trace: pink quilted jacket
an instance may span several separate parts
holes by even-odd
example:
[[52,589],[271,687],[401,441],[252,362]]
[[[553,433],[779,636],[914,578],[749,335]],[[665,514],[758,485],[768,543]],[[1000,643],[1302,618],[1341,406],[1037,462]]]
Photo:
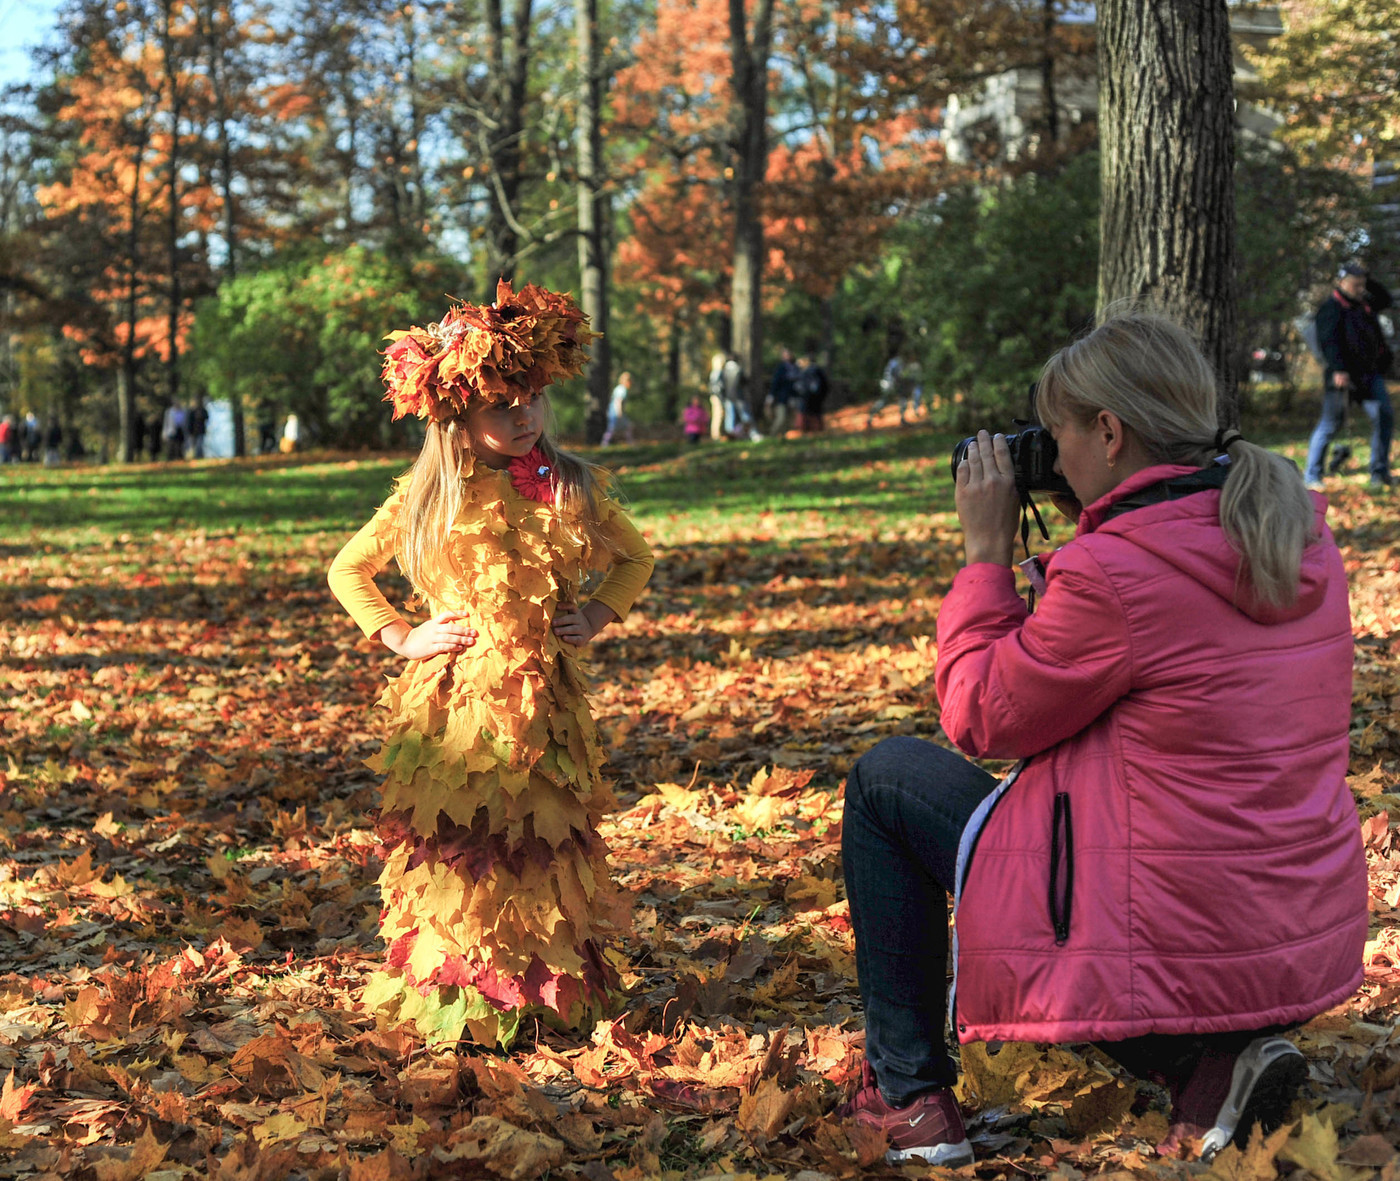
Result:
[[1155,467],[1136,475],[1083,513],[1078,537],[1050,560],[1047,592],[1029,617],[1008,568],[982,563],[960,571],[939,615],[937,685],[944,730],[963,751],[978,757],[1028,760],[967,845],[970,850],[957,909],[957,1032],[960,1040],[1112,1041],[1151,1033],[1217,1032],[1305,1020],[1341,1001],[1359,985],[1367,922],[1367,882],[1359,825],[1346,782],[1352,651],[1346,580],[1337,548],[1323,521],[1326,501],[1317,496],[1318,541],[1305,552],[1301,592],[1294,607],[1278,611],[1252,601],[1218,522],[1219,492],[1207,491],[1104,519],[1114,500],[1189,468]]

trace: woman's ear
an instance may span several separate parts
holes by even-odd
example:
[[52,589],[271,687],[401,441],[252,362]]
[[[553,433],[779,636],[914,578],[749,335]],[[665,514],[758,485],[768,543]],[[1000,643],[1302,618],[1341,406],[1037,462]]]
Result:
[[1105,459],[1111,468],[1122,455],[1127,444],[1126,429],[1121,419],[1114,412],[1107,410],[1100,410],[1094,422],[1095,431],[1104,448]]

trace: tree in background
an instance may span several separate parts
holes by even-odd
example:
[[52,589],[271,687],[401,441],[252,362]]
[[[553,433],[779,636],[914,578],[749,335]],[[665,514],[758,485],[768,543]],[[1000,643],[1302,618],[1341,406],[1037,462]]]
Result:
[[1098,6],[1100,143],[1102,183],[1099,307],[1125,299],[1145,299],[1198,335],[1219,379],[1222,425],[1236,418],[1235,264],[1233,67],[1228,10],[1223,0],[1103,0]]
[[96,4],[83,10],[69,46],[71,71],[60,75],[56,123],[71,139],[54,179],[36,192],[60,244],[75,236],[102,244],[85,264],[83,280],[92,314],[66,323],[63,329],[81,345],[87,365],[116,371],[121,459],[131,459],[136,429],[137,367],[149,355],[167,362],[167,396],[178,393],[178,349],[183,325],[180,291],[183,270],[202,265],[196,254],[181,251],[181,238],[208,210],[195,185],[181,185],[181,152],[192,136],[182,121],[181,100],[173,97],[184,90],[173,30],[159,23],[172,7],[164,0],[160,11],[129,3],[109,11]]
[[[1250,57],[1259,72],[1255,93],[1284,119],[1279,135],[1302,168],[1333,170],[1340,190],[1348,188],[1346,174],[1364,181],[1376,177],[1376,208],[1368,219],[1367,231],[1348,245],[1351,250],[1364,245],[1369,262],[1389,278],[1400,282],[1400,217],[1395,210],[1400,184],[1400,42],[1395,5],[1388,0],[1284,0],[1280,7],[1286,31]],[[1322,268],[1329,271],[1348,246],[1338,243]]]
[[279,418],[294,412],[321,444],[337,446],[388,445],[407,441],[406,424],[392,424],[382,404],[379,355],[386,333],[394,328],[439,319],[443,312],[442,291],[460,290],[466,278],[461,269],[444,260],[399,261],[381,252],[354,245],[345,250],[270,267],[223,283],[217,294],[200,305],[192,337],[200,377],[213,398],[247,401],[258,418]]
[[424,149],[441,117],[442,100],[431,59],[441,52],[436,39],[443,36],[441,5],[387,0],[345,0],[329,6],[316,0],[301,0],[282,21],[286,47],[278,75],[295,114],[284,131],[287,158],[295,164],[300,197],[296,214],[306,232],[342,245],[369,239],[399,251],[417,249],[430,240],[440,211]]
[[574,0],[574,18],[578,82],[576,129],[577,184],[576,188],[580,305],[598,336],[593,342],[587,371],[584,416],[587,440],[597,443],[604,433],[611,378],[611,339],[609,333],[611,305],[611,205],[608,171],[604,153],[603,98],[608,70],[600,44],[598,0]]
[[[1236,161],[1238,338],[1243,354],[1258,346],[1300,360],[1304,349],[1293,324],[1300,313],[1311,313],[1330,287],[1338,261],[1353,254],[1367,237],[1368,203],[1365,182],[1350,172],[1303,162],[1285,144],[1241,139]],[[1280,408],[1287,409],[1292,387],[1285,381]]]
[[[902,215],[956,177],[945,168],[937,121],[948,95],[1014,65],[1041,65],[1045,0],[1005,0],[969,6],[952,0],[884,5],[838,0],[774,6],[766,90],[766,171],[751,192],[741,149],[757,151],[751,132],[758,88],[734,88],[738,58],[762,49],[762,8],[755,8],[742,31],[718,0],[696,6],[661,0],[653,26],[639,38],[635,63],[620,75],[617,126],[640,138],[635,163],[642,189],[629,207],[631,232],[619,246],[619,271],[646,292],[648,305],[676,327],[672,340],[722,311],[729,313],[717,336],[720,347],[736,344],[735,331],[794,288],[815,302],[818,314],[795,344],[831,347],[837,315],[832,300],[850,269],[879,263],[884,235]],[[772,280],[757,311],[750,304],[749,272]],[[745,233],[747,259],[761,240],[760,263],[735,272]],[[762,358],[746,354],[746,368],[761,373]],[[757,237],[749,214],[758,210]]]
[[1393,158],[1400,142],[1400,43],[1396,36],[1396,9],[1388,0],[1284,0],[1279,6],[1286,31],[1251,57],[1259,70],[1259,86],[1272,98],[1284,120],[1282,137],[1309,160],[1351,161],[1360,157]]
[[[331,7],[308,0],[73,0],[63,18],[66,41],[30,119],[40,144],[31,172],[44,201],[0,240],[7,324],[10,372],[49,384],[80,405],[124,407],[126,439],[139,409],[171,394],[254,392],[257,382],[212,371],[202,353],[225,358],[202,303],[195,337],[188,326],[199,297],[234,282],[231,308],[290,283],[286,303],[368,341],[374,313],[307,260],[383,255],[408,270],[461,256],[431,306],[515,272],[579,294],[605,336],[590,375],[593,390],[560,390],[562,422],[592,432],[618,356],[638,379],[632,404],[644,415],[674,418],[683,382],[699,380],[710,351],[746,340],[746,369],[761,382],[766,339],[827,352],[837,391],[868,395],[891,349],[908,348],[955,414],[1020,398],[1031,358],[1062,342],[1080,313],[1089,180],[1077,153],[1092,143],[1093,123],[1064,127],[1054,99],[1087,58],[1094,26],[1065,17],[1070,0],[804,0],[732,7],[729,0],[662,0],[652,9],[576,0],[572,15],[525,0],[348,0]],[[1195,105],[1204,14],[1225,6],[1150,5],[1171,46],[1135,36],[1143,3],[1103,5],[1119,97],[1133,97],[1132,143],[1116,130],[1120,242],[1104,254],[1138,292],[1213,308],[1209,292],[1227,266],[1217,245],[1223,206],[1183,203],[1167,195],[1208,162],[1189,142],[1199,125],[1167,118],[1180,91]],[[1303,261],[1366,244],[1328,167],[1291,143],[1236,168],[1240,200],[1262,202],[1240,235],[1242,343],[1270,343]],[[244,359],[330,439],[381,438],[356,410],[374,391],[319,358],[300,384],[278,376],[284,356],[319,356],[320,344],[289,340],[282,357]],[[966,111],[985,81],[1015,68],[1020,98],[1039,92],[1017,155],[970,131],[971,160],[954,168],[944,157],[943,104],[955,93]],[[1381,80],[1387,50],[1376,22],[1317,37],[1369,36],[1345,60]],[[1360,175],[1384,144],[1378,132],[1343,163]],[[281,329],[239,337],[249,349],[282,338]],[[1384,86],[1366,83],[1372,111],[1385,111]],[[1302,104],[1312,82],[1284,79]],[[1283,193],[1291,208],[1271,211],[1266,198]],[[1318,47],[1317,68],[1344,70]]]
[[899,310],[908,360],[920,363],[933,414],[959,428],[1000,424],[1027,411],[1026,390],[1049,355],[1090,323],[1094,313],[1098,258],[1098,163],[1096,153],[1086,152],[1054,170],[1025,173],[998,185],[980,186],[966,182],[952,188],[939,201],[926,203],[894,231],[898,265],[885,276],[890,305]]

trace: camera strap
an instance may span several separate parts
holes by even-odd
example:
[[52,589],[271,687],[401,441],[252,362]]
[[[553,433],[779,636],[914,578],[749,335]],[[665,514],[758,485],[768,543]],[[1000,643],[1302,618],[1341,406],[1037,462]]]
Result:
[[[1023,570],[1031,562],[1038,562],[1029,551],[1030,520],[1033,516],[1042,538],[1047,541],[1051,539],[1048,530],[1029,492],[1023,490],[1020,497],[1021,503],[1021,517],[1020,536],[1027,562],[1022,563]],[[1026,596],[1028,612],[1033,612],[1037,596],[1035,580],[1031,579]]]
[[[1160,481],[1143,488],[1115,503],[1104,512],[1101,521],[1109,520],[1135,509],[1178,499],[1204,491],[1222,489],[1230,473],[1229,462],[1216,462],[1194,472]],[[1029,550],[1030,523],[1032,516],[1042,538],[1048,542],[1051,536],[1029,492],[1023,490],[1020,495],[1021,507],[1020,536],[1026,561],[1021,564],[1024,571],[1033,560]],[[1033,577],[1026,593],[1027,609],[1033,612],[1038,592]]]
[[1204,491],[1222,489],[1230,473],[1229,463],[1212,463],[1201,469],[1152,484],[1113,504],[1102,515],[1103,522],[1135,509],[1178,499]]

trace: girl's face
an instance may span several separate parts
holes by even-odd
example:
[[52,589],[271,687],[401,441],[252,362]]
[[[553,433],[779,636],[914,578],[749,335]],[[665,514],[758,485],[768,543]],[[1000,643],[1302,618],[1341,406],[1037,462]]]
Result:
[[465,426],[471,450],[477,460],[494,469],[505,469],[513,459],[526,455],[538,442],[543,432],[546,409],[545,394],[524,394],[513,405],[502,402],[486,403],[474,398],[469,404],[465,418]]

